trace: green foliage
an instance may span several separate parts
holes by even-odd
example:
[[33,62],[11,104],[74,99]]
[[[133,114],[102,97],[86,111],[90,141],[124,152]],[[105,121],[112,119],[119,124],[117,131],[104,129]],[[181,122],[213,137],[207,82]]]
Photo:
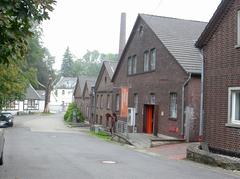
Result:
[[23,72],[19,66],[15,64],[10,64],[8,65],[4,64],[0,64],[0,69],[1,73],[0,78],[0,110],[3,108],[7,101],[10,101],[22,99],[24,97],[24,93],[29,83],[29,79],[33,72],[31,71]]
[[[55,61],[55,59],[46,48],[42,47],[40,40],[39,41],[40,37],[38,36],[39,32],[40,31],[35,30],[35,34],[32,38],[28,39],[28,51],[26,57],[27,64],[25,70],[28,70],[30,68],[35,69],[36,73],[34,77],[35,77],[35,82],[36,80],[38,81],[45,86],[47,86],[49,76],[53,76],[51,77],[55,78],[55,73],[52,67],[52,66]],[[38,89],[41,87],[37,86],[39,85],[35,83],[34,87]],[[32,84],[34,84],[33,81]]]
[[73,65],[73,56],[70,51],[69,48],[68,46],[63,56],[63,60],[61,68],[61,75],[65,77],[73,77],[73,69],[72,71]]
[[83,57],[82,59],[79,59],[75,61],[73,65],[71,70],[73,76],[87,75],[88,76],[98,76],[101,66],[103,61],[115,61],[117,60],[117,56],[118,55],[109,53],[110,54],[99,53],[99,52],[95,50],[93,51],[87,51],[87,52]]
[[80,109],[77,107],[76,103],[70,103],[68,106],[68,108],[65,114],[64,115],[64,121],[68,122],[72,122],[73,118],[73,112],[76,111],[76,117],[78,122],[84,122],[85,119],[84,118],[81,113]]
[[45,19],[49,19],[49,12],[53,10],[53,5],[57,2],[54,0],[1,0],[0,3],[0,63],[4,63],[9,64],[11,61],[16,62],[20,60],[24,60],[24,58],[28,50],[28,38],[34,34],[31,30],[33,22],[39,23]]
[[90,134],[104,140],[109,141],[111,140],[111,136],[106,132],[104,131],[100,131],[96,133],[92,131],[91,130]]

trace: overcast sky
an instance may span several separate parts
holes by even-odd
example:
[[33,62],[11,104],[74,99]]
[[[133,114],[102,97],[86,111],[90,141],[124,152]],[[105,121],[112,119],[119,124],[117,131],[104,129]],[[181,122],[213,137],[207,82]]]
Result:
[[219,4],[222,0],[57,0],[57,4],[54,11],[50,15],[51,19],[42,23],[43,33],[43,39],[44,46],[48,48],[51,54],[56,57],[55,69],[60,69],[63,54],[68,45],[70,50],[77,58],[81,58],[85,54],[87,50],[97,50],[104,53],[117,53],[118,51],[120,24],[120,18],[121,12],[126,12],[127,16],[127,38],[128,38],[136,19],[138,13],[142,13],[179,18],[203,21],[208,22]]

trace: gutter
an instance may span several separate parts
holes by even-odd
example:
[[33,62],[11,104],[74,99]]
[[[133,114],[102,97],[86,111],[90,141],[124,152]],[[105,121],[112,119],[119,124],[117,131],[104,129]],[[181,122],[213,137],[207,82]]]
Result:
[[200,117],[199,130],[199,134],[200,140],[203,134],[203,128],[204,114],[203,103],[204,95],[203,97],[204,91],[204,60],[203,55],[203,51],[201,48],[201,52],[200,54],[202,62],[201,78],[201,92],[200,107]]
[[185,88],[188,83],[190,80],[192,76],[191,72],[190,74],[189,72],[189,77],[188,78],[184,83],[182,87],[182,114],[181,129],[181,135],[184,136],[184,124],[185,120],[184,122],[184,118],[185,108],[184,110],[185,102],[184,103],[185,95]]

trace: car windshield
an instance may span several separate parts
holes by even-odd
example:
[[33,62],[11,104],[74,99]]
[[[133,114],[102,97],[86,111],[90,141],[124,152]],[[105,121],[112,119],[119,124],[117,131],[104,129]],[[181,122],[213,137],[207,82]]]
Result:
[[11,117],[12,116],[11,113],[3,113],[1,114],[7,117]]

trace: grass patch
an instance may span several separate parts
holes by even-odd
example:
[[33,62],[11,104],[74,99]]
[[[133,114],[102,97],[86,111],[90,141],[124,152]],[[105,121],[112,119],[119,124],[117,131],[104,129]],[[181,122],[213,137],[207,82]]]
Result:
[[91,131],[90,134],[91,136],[95,136],[103,140],[107,141],[111,141],[111,137],[107,132],[101,131],[97,133],[96,133],[93,131]]
[[54,113],[49,112],[45,113],[47,112],[43,112],[39,114],[46,115],[53,115]]

